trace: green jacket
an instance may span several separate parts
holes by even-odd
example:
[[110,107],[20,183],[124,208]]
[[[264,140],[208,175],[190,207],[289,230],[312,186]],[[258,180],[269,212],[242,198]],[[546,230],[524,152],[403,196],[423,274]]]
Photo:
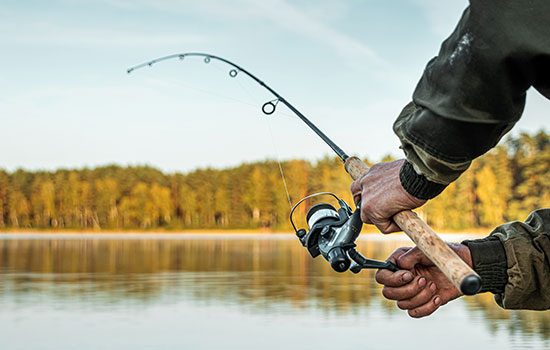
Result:
[[[394,130],[400,139],[407,159],[400,172],[401,183],[409,193],[421,199],[432,199],[467,170],[472,160],[490,150],[511,129],[521,116],[524,108],[527,91],[531,86],[550,99],[550,0],[499,0],[489,1],[471,0],[455,30],[442,45],[438,56],[429,62],[413,95],[413,102],[406,106],[394,124]],[[533,212],[525,223],[510,223],[499,226],[486,239],[463,242],[470,247],[475,268],[482,277],[484,291],[494,292],[498,303],[505,308],[550,309],[550,209]]]

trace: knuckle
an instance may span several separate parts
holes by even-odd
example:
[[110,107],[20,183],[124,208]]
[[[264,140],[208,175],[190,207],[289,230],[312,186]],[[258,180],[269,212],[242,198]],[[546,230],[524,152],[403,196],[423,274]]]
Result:
[[422,290],[421,293],[419,293],[423,299],[425,299],[426,302],[428,302],[436,292],[436,291],[433,290],[428,286]]
[[431,314],[437,310],[437,307],[433,306],[434,305],[427,304],[425,306],[413,309],[408,310],[410,316],[414,318],[420,318],[431,315]]
[[433,294],[430,290],[426,289],[416,295],[413,299],[410,304],[410,308],[415,307],[416,307],[427,304],[431,299]]
[[395,300],[395,296],[392,289],[388,288],[389,287],[385,287],[382,289],[382,293],[384,297],[388,299]]
[[386,279],[382,270],[379,270],[375,275],[375,279],[377,283],[381,284],[385,284],[386,280]]
[[[397,258],[397,262],[399,266],[408,266],[412,264],[413,263],[412,259],[414,255],[412,254],[411,254],[414,250],[415,248],[411,249],[413,250],[409,250]],[[415,261],[413,265],[417,265]]]
[[416,280],[413,280],[413,281],[404,287],[405,289],[406,287],[406,295],[410,298],[411,298],[417,295],[422,291],[422,287],[418,285],[418,284]]
[[369,214],[373,212],[374,210],[374,206],[371,201],[368,201],[368,200],[364,203],[362,203],[362,211]]
[[406,253],[409,249],[410,251],[410,247],[401,247],[397,249],[390,255],[389,259],[392,259],[394,263],[397,263],[399,259],[399,257]]
[[396,304],[397,307],[402,310],[408,310],[409,308],[407,304],[407,302],[403,301],[398,301]]

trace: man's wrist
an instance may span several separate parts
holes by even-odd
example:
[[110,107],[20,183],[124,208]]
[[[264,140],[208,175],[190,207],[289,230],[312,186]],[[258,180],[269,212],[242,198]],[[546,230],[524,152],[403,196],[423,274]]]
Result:
[[403,187],[409,194],[419,199],[426,200],[432,199],[441,193],[446,187],[445,185],[429,181],[424,175],[416,173],[412,164],[405,160],[400,171],[400,180]]
[[480,275],[482,282],[482,288],[480,293],[486,292],[490,292],[494,294],[498,294],[503,293],[508,280],[506,252],[502,243],[496,236],[490,236],[482,239],[462,241],[462,244],[466,245],[470,250],[472,261],[472,268]]

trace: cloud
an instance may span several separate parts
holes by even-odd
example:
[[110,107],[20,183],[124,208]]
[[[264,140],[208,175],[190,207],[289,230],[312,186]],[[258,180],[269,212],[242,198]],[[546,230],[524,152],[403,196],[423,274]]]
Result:
[[[187,44],[195,44],[203,42],[209,39],[205,35],[193,34],[159,33],[153,34],[106,29],[90,28],[77,28],[59,23],[26,23],[24,25],[6,22],[3,22],[0,26],[2,32],[9,32],[13,34],[0,37],[0,43],[7,44],[48,46],[46,45],[61,46],[84,47],[142,47],[177,46]],[[12,30],[17,26],[19,30]]]
[[[361,59],[368,58],[372,63],[385,64],[385,61],[372,49],[360,41],[334,29],[323,22],[319,21],[312,17],[307,15],[302,11],[283,0],[265,1],[256,3],[264,8],[264,16],[268,18],[280,27],[285,29],[310,38],[322,43],[332,48],[341,55],[347,57],[360,56]],[[269,10],[276,8],[277,11]]]
[[[231,2],[220,0],[205,0],[199,1],[177,0],[138,0],[130,2],[126,0],[102,0],[106,3],[119,8],[135,8],[139,6],[155,10],[174,13],[175,12],[188,14],[195,13],[207,17],[215,17],[220,19],[250,21],[269,22],[284,30],[315,41],[325,45],[331,48],[340,55],[353,61],[368,59],[370,62],[385,65],[385,60],[381,57],[370,47],[361,41],[333,28],[326,19],[326,11],[308,11],[308,8],[301,8],[284,0],[235,0]],[[335,9],[340,19],[347,8],[330,1],[325,4],[327,8]],[[312,15],[322,13],[323,16]]]

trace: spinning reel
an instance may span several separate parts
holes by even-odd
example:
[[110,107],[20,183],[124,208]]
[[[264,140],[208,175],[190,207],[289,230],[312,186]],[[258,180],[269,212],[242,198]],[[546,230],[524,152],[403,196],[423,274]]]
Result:
[[[366,258],[355,249],[355,241],[359,235],[363,224],[360,217],[360,202],[354,212],[344,200],[338,198],[335,194],[328,192],[323,192],[308,196],[299,201],[292,209],[290,213],[290,221],[303,246],[307,248],[313,258],[322,255],[331,265],[336,272],[344,272],[349,269],[354,273],[358,273],[363,269],[387,269],[393,271],[400,270],[393,262],[385,262]],[[328,203],[317,204],[310,208],[306,216],[309,232],[304,229],[297,229],[293,220],[293,214],[296,208],[307,199],[321,195],[330,195],[337,200],[340,206],[338,210]]]

